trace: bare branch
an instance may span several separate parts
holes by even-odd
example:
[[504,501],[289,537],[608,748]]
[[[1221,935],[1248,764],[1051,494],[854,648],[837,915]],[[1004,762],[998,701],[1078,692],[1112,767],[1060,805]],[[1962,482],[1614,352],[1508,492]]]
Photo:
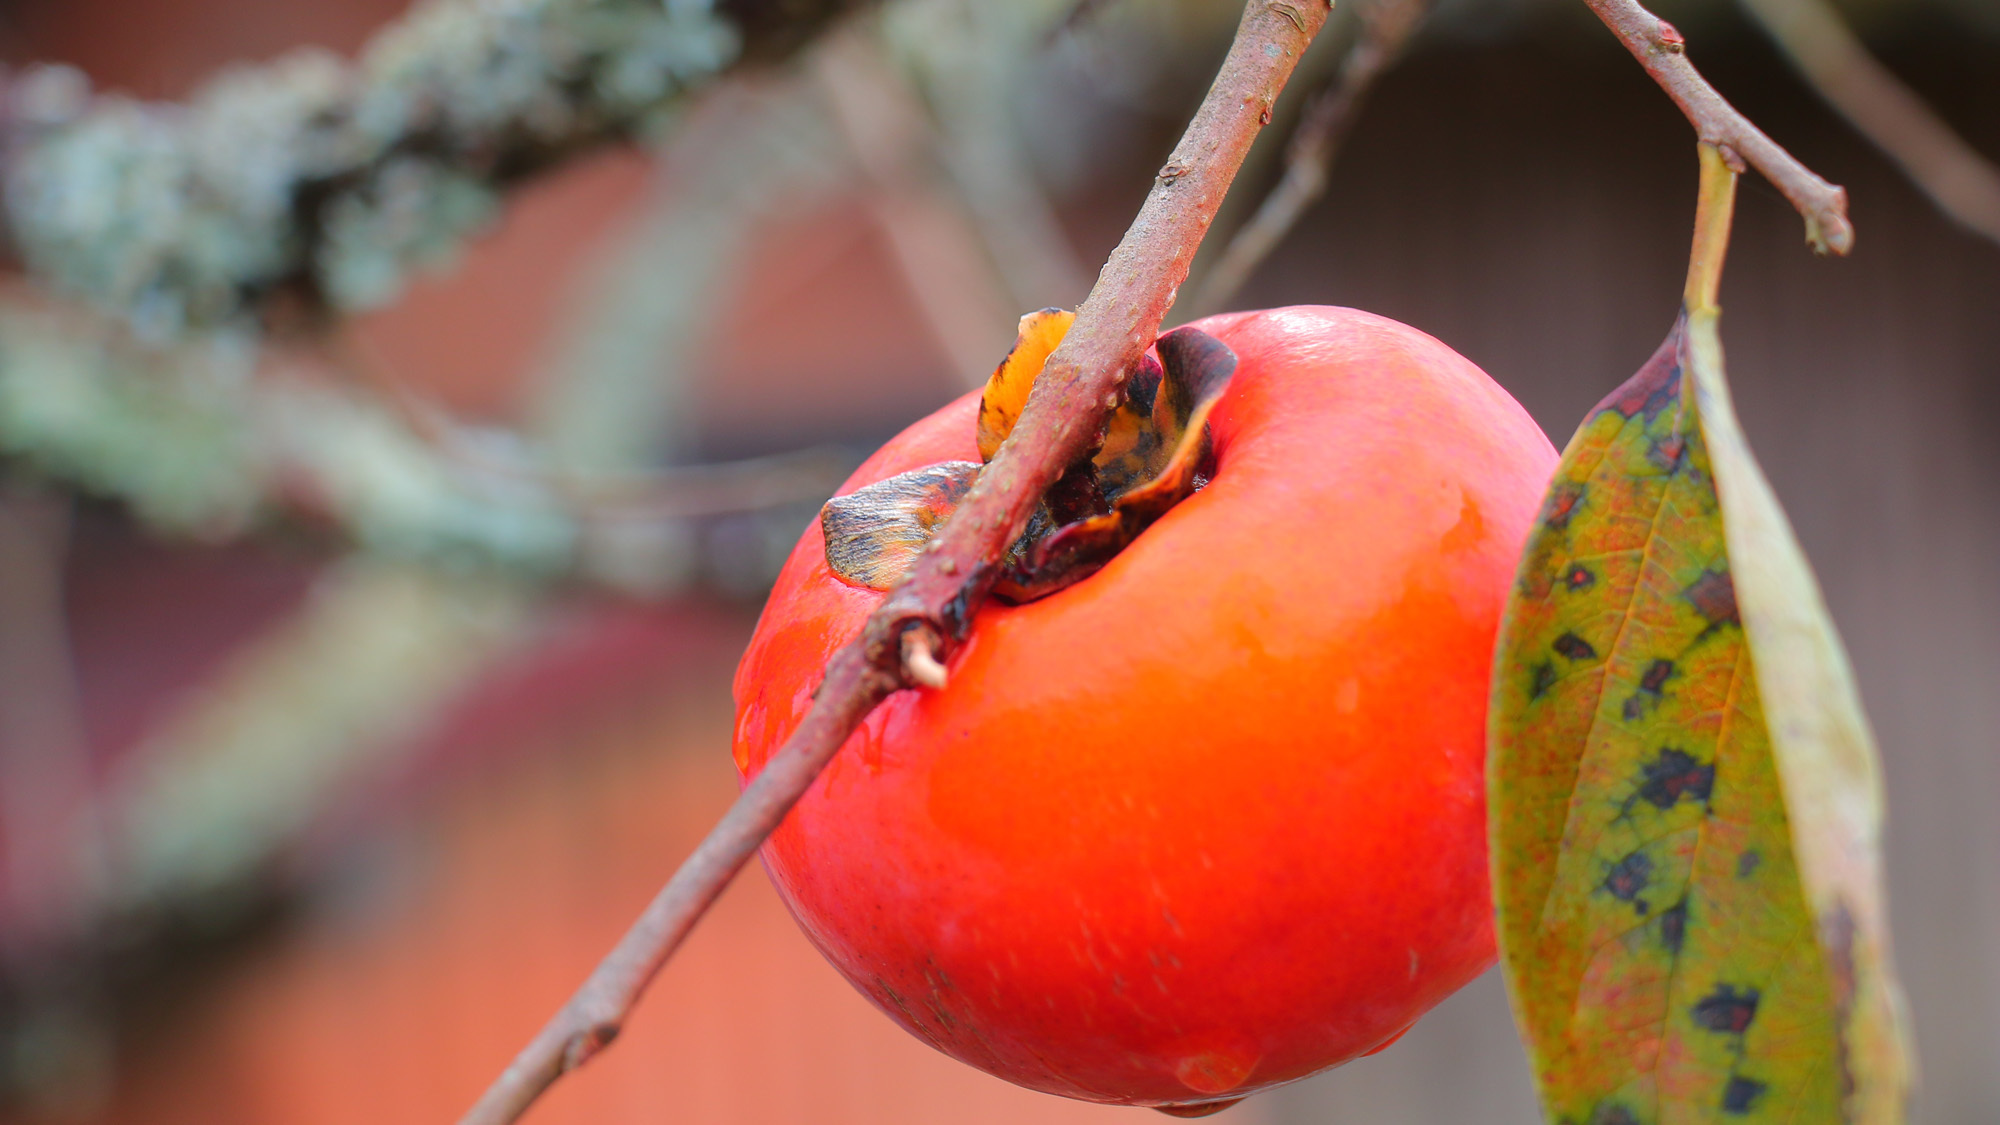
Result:
[[812,54],[813,71],[830,111],[870,186],[873,215],[903,271],[910,291],[935,340],[948,357],[960,386],[979,386],[1009,342],[1009,325],[1017,313],[971,220],[952,193],[942,169],[928,159],[936,150],[927,115],[880,46],[856,28],[832,36]]
[[1816,251],[1845,255],[1852,248],[1854,233],[1848,214],[1845,188],[1826,182],[1783,149],[1722,98],[1686,57],[1684,37],[1670,24],[1653,15],[1636,0],[1584,0],[1680,108],[1696,130],[1701,141],[1715,146],[1733,163],[1746,162],[1760,172],[1790,200],[1806,221],[1807,239]]
[[1361,9],[1361,29],[1332,80],[1309,103],[1287,147],[1285,169],[1280,180],[1249,219],[1233,235],[1224,252],[1203,277],[1184,314],[1189,320],[1221,310],[1313,202],[1325,192],[1332,166],[1370,88],[1392,66],[1429,10],[1431,0],[1381,0]]
[[1813,88],[1852,125],[1893,160],[1946,215],[1970,230],[2000,243],[2000,170],[1950,129],[1921,98],[1868,52],[1860,40],[1822,0],[1741,0]]
[[1233,177],[1300,55],[1328,17],[1324,0],[1250,0],[1223,67],[1124,239],[1111,256],[1063,343],[1049,359],[1012,434],[904,582],[879,605],[859,637],[834,655],[813,706],[798,728],[580,990],[462,1119],[462,1125],[497,1125],[514,1120],[555,1078],[586,1060],[616,1036],[641,992],[721,890],[762,843],[863,718],[890,693],[935,677],[936,668],[905,669],[903,636],[914,629],[928,632],[908,649],[940,664],[963,639],[996,578],[997,563],[1045,491],[1095,440],[1118,387],[1148,348]]

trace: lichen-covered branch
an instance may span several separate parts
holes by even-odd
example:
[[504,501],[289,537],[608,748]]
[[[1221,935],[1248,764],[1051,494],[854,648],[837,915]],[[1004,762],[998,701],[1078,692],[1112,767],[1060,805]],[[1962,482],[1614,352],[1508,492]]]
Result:
[[1851,124],[1892,159],[1945,214],[1969,230],[2000,243],[2000,169],[1955,133],[1919,96],[1869,53],[1858,37],[1823,0],[1742,0],[1743,5],[1769,34],[1811,86]]
[[1670,24],[1651,13],[1636,0],[1584,0],[1675,102],[1695,128],[1700,141],[1716,146],[1731,162],[1746,162],[1779,189],[1806,220],[1807,240],[1817,251],[1844,255],[1852,248],[1854,233],[1848,214],[1845,188],[1827,182],[1802,164],[1728,103],[1688,61],[1684,37]]
[[560,1075],[582,1064],[616,1037],[641,993],[714,899],[756,851],[864,717],[893,691],[939,680],[944,652],[962,641],[996,578],[1000,561],[1046,490],[1097,438],[1118,387],[1150,345],[1230,184],[1297,61],[1329,15],[1325,0],[1250,0],[1221,70],[1124,239],[1110,257],[1062,344],[1049,358],[1012,433],[902,584],[888,595],[857,638],[833,656],[810,712],[597,970],[509,1066],[461,1121],[461,1125],[498,1125],[515,1120]]
[[4,207],[8,240],[32,273],[56,288],[122,314],[146,339],[165,340],[194,331],[248,327],[285,294],[312,313],[368,307],[391,298],[412,267],[444,258],[492,215],[501,189],[568,153],[643,130],[678,98],[746,60],[780,55],[859,0],[430,0],[377,36],[356,63],[314,50],[224,72],[182,106],[93,94],[82,75],[66,68],[38,68],[12,77],[5,87]]
[[536,581],[589,581],[648,593],[683,584],[698,561],[689,557],[689,520],[762,508],[823,496],[852,462],[826,449],[748,462],[568,482],[513,442],[482,450],[445,419],[401,416],[389,405],[304,360],[266,359],[260,372],[249,355],[215,338],[168,348],[143,348],[104,319],[19,296],[0,298],[0,455],[89,494],[118,499],[154,527],[207,539],[235,535],[284,519],[326,527],[334,538],[381,556],[503,573]]

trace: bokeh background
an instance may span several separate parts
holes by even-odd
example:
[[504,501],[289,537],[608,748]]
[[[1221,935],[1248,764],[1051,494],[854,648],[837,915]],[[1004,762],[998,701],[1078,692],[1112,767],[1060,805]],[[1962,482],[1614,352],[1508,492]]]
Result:
[[[1078,302],[1202,90],[1240,10],[1231,0],[897,0],[675,100],[627,141],[561,151],[466,217],[417,270],[367,273],[334,315],[267,300],[253,322],[192,325],[99,299],[15,256],[0,299],[0,1120],[131,1125],[451,1121],[583,976],[734,794],[728,679],[777,561],[841,473],[876,443],[975,383],[1006,349],[1019,311]],[[1814,259],[1776,191],[1748,177],[1724,297],[1732,374],[1747,428],[1817,567],[1886,755],[1893,923],[1925,1072],[1916,1119],[1928,1125],[2000,1122],[2000,287],[2000,245],[1953,222],[1800,79],[1745,12],[1726,0],[1659,0],[1719,88],[1811,166],[1850,189],[1860,242],[1849,260]],[[1231,304],[1352,304],[1415,324],[1472,358],[1515,394],[1560,445],[1585,409],[1649,355],[1675,313],[1694,197],[1693,139],[1681,118],[1579,2],[1443,0],[1366,103],[1326,191]],[[1137,1117],[1021,1091],[938,1056],[873,1011],[816,957],[754,868],[743,876],[660,979],[619,1045],[536,1107],[531,1122],[1065,1122]],[[210,98],[235,69],[311,50],[352,58],[407,8],[398,0],[11,0],[0,4],[0,59],[70,65],[34,88],[165,101]],[[1383,1054],[1228,1111],[1234,1123],[1527,1124],[1536,1120],[1525,1063],[1491,973]],[[2000,6],[1989,0],[1851,0],[1839,8],[1874,52],[1974,149],[2000,158]],[[1253,199],[1276,177],[1295,92],[1238,190]],[[1316,47],[1296,87],[1323,84],[1359,26],[1348,19]],[[255,162],[266,142],[248,131],[225,159]],[[144,196],[98,203],[112,218],[146,210]]]

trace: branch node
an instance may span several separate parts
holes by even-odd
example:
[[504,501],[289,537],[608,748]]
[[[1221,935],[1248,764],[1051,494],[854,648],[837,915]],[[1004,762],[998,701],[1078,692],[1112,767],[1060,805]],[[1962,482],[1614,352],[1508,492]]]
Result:
[[1665,20],[1659,20],[1654,43],[1659,50],[1672,54],[1684,54],[1686,47],[1685,38],[1674,25]]

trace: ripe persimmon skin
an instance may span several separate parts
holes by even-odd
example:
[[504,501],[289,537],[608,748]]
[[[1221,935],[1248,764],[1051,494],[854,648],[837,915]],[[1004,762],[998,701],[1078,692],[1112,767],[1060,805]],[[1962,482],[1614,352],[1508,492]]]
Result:
[[[1216,475],[1092,577],[1035,603],[982,608],[942,690],[895,694],[855,733],[762,851],[767,870],[810,939],[854,985],[913,1033],[958,1058],[1023,1086],[1092,1101],[1167,1106],[1230,1098],[1310,1074],[1378,1048],[1493,961],[1484,818],[1484,722],[1491,651],[1507,591],[1557,454],[1526,412],[1472,364],[1420,331],[1353,309],[1299,307],[1212,317],[1197,324],[1235,349],[1240,365],[1212,420]],[[736,760],[747,779],[803,718],[827,657],[854,636],[883,595],[833,577],[815,521],[784,567],[737,674]],[[973,394],[915,424],[860,467],[842,491],[941,460],[975,460]]]

